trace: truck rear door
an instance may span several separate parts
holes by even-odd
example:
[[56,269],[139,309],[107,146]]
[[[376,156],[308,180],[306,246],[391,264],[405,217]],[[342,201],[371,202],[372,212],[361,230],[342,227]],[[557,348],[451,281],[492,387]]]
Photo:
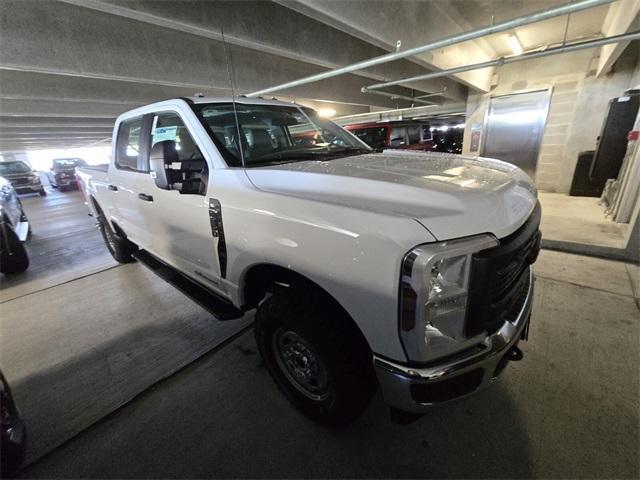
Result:
[[114,155],[107,178],[107,192],[112,201],[114,208],[112,215],[117,224],[122,228],[129,238],[142,248],[149,248],[151,244],[151,237],[147,222],[148,209],[146,203],[140,199],[139,194],[147,186],[148,168],[148,144],[146,140],[150,127],[150,116],[141,116],[125,119],[119,124]]

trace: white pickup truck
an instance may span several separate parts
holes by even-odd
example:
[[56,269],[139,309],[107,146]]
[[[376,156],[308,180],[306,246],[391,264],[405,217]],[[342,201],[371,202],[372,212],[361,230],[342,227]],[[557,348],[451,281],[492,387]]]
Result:
[[114,125],[112,162],[104,169],[78,168],[82,189],[114,258],[121,262],[141,260],[223,319],[231,320],[255,308],[255,336],[262,358],[279,388],[298,409],[321,424],[337,426],[349,423],[364,409],[378,386],[393,412],[422,413],[432,406],[464,397],[492,383],[509,361],[523,357],[517,343],[527,336],[534,285],[532,266],[540,247],[540,208],[532,181],[518,167],[496,160],[427,153],[397,152],[375,153],[355,136],[308,108],[274,100],[193,97],[173,99],[145,106],[121,115]]

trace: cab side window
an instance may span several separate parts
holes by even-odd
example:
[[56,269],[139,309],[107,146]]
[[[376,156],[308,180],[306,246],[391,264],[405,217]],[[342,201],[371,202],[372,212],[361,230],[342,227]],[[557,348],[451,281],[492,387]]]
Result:
[[153,123],[151,147],[160,141],[171,140],[175,142],[175,147],[180,161],[195,160],[204,160],[203,156],[189,132],[178,114],[172,113],[161,113],[156,116]]
[[141,151],[141,137],[143,121],[143,117],[138,117],[133,119],[123,121],[119,127],[117,139],[115,164],[117,168],[121,169],[142,172],[146,171],[140,166],[143,165]]

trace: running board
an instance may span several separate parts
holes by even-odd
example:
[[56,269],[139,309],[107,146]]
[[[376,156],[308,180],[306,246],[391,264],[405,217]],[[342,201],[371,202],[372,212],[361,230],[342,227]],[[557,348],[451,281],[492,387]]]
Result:
[[160,260],[145,250],[137,250],[132,256],[158,276],[179,290],[188,297],[221,321],[237,319],[243,316],[244,312],[238,309],[227,300],[223,298],[216,293],[178,271]]

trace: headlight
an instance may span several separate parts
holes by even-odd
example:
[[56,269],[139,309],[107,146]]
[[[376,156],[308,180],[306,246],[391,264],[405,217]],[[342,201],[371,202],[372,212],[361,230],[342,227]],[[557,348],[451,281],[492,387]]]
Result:
[[32,184],[36,184],[40,183],[40,178],[37,176],[35,176],[31,178],[31,182]]
[[405,256],[402,268],[400,307],[400,336],[406,352],[411,361],[425,362],[454,353],[467,347],[478,340],[465,338],[464,332],[472,254],[500,244],[493,236],[481,235],[469,238],[419,246]]

